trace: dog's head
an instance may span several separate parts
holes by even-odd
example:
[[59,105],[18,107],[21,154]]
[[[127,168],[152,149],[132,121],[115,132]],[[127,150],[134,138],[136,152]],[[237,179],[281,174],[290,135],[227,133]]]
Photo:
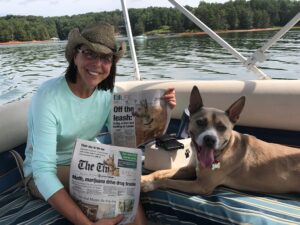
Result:
[[149,110],[148,103],[146,99],[142,100],[141,100],[139,105],[135,111],[133,112],[132,113],[133,116],[140,117],[148,117],[149,115]]
[[151,124],[153,121],[154,120],[149,109],[147,100],[146,99],[142,100],[141,100],[139,105],[135,111],[131,114],[135,117],[141,118],[143,121],[143,125],[151,125]]
[[115,166],[114,159],[114,153],[113,155],[109,155],[109,156],[105,161],[104,159],[104,164],[110,166]]
[[239,118],[240,113],[241,113],[245,103],[245,98],[244,96],[240,98],[235,102],[225,111],[213,108],[204,107],[202,99],[198,88],[194,86],[191,93],[189,106],[190,118],[189,126],[188,130],[192,140],[192,145],[195,152],[198,160],[201,166],[205,168],[210,168],[215,161],[217,156],[219,156],[228,143],[230,139],[232,134],[232,130],[235,124]]

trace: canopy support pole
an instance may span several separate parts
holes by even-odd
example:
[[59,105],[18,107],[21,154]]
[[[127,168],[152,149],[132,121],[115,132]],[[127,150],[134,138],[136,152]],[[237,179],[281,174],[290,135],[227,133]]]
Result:
[[[247,59],[243,56],[218,35],[201,21],[190,12],[184,7],[178,3],[177,2],[176,0],[170,0],[168,1],[172,4],[187,17],[199,27],[204,31],[212,38],[224,48],[227,50],[245,65]],[[250,65],[246,67],[254,72],[260,79],[271,79],[271,78],[258,68],[254,65]]]
[[122,8],[125,22],[127,35],[129,43],[131,54],[134,65],[134,69],[135,79],[137,80],[141,80],[140,75],[137,58],[135,49],[133,37],[131,28],[130,21],[127,8],[126,0],[121,0]]

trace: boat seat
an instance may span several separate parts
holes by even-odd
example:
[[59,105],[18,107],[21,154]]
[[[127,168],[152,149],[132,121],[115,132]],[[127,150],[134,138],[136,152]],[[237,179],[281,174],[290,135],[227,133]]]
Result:
[[[286,81],[282,83],[267,81],[251,81],[247,82],[239,81],[218,81],[213,84],[207,81],[195,81],[193,82],[176,82],[166,83],[147,82],[143,85],[139,82],[131,82],[127,84],[118,84],[117,88],[121,91],[138,90],[137,85],[141,89],[175,87],[178,94],[178,106],[172,113],[172,119],[167,132],[175,134],[179,125],[182,112],[188,101],[188,94],[185,86],[191,87],[195,84],[199,87],[204,97],[204,103],[213,106],[223,108],[225,102],[230,102],[242,95],[246,95],[248,100],[240,122],[236,129],[245,133],[252,134],[264,140],[300,147],[299,130],[300,119],[299,114],[300,81],[290,82]],[[141,194],[141,199],[148,218],[156,224],[186,225],[190,224],[267,224],[271,225],[286,224],[300,224],[300,194],[269,195],[239,191],[219,186],[210,196],[193,195],[172,190],[159,190]],[[24,151],[27,133],[26,124],[27,109],[29,101],[24,99],[21,103],[14,103],[0,106],[0,191],[0,224],[10,225],[19,224],[53,224],[57,225],[70,223],[55,211],[48,203],[31,197],[26,191],[22,182],[22,172],[19,158],[24,158]],[[261,100],[260,108],[255,108],[255,102]],[[289,102],[285,102],[288,96]]]
[[26,125],[27,117],[27,112],[29,103],[29,99],[24,99],[22,100],[3,105],[0,106],[0,126],[1,130],[0,135],[0,153],[14,148],[26,142],[27,134],[27,123]]
[[149,220],[162,224],[182,225],[187,224],[192,225],[205,224],[251,224],[255,225],[262,224],[268,225],[291,224],[300,224],[300,195],[270,195],[247,192],[243,192],[223,187],[218,187],[213,193],[207,196],[194,195],[187,193],[180,192],[172,190],[158,190],[151,192],[141,194],[141,200]]

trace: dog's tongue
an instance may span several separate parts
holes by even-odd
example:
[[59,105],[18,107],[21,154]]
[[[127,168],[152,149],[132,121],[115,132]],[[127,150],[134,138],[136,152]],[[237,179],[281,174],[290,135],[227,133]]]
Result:
[[214,161],[214,149],[202,148],[199,152],[198,150],[197,157],[202,167],[206,168],[211,167]]

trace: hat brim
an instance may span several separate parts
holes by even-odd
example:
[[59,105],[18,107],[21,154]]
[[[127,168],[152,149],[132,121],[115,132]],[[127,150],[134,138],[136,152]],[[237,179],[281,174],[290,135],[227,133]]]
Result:
[[111,49],[104,45],[97,43],[93,43],[86,39],[82,36],[77,28],[70,31],[68,38],[68,42],[66,46],[65,55],[66,58],[69,63],[75,55],[76,47],[79,45],[84,45],[88,46],[91,50],[97,53],[108,54],[112,54],[112,52],[115,56],[116,62],[118,62],[120,58],[124,55],[126,47],[126,46],[125,42],[122,42],[120,47],[119,47],[118,51],[114,52]]

